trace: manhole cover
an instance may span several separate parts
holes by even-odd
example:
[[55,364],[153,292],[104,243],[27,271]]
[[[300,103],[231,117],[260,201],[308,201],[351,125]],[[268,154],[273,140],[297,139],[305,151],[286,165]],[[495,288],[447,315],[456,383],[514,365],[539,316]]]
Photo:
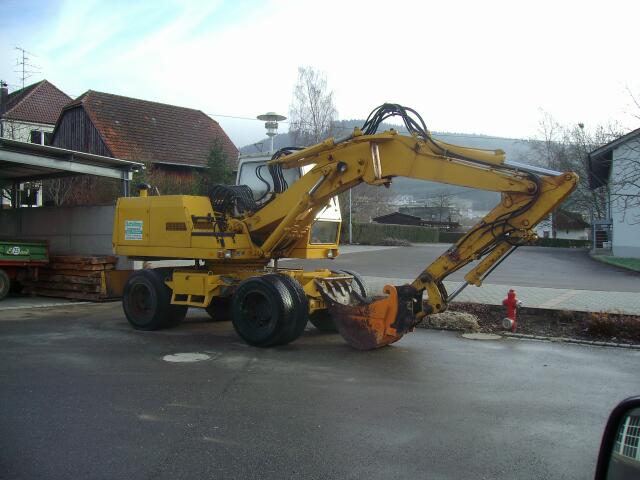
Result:
[[502,338],[500,335],[487,333],[465,333],[461,335],[463,338],[475,340],[498,340]]
[[207,360],[211,357],[207,354],[199,353],[175,353],[177,354],[165,355],[163,358],[164,361],[177,363],[196,362]]

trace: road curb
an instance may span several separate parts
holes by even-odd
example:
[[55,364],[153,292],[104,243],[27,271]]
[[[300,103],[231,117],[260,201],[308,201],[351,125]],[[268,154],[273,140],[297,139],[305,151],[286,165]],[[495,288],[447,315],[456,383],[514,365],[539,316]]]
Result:
[[637,350],[640,350],[640,344],[630,344],[610,342],[594,341],[570,338],[524,334],[506,332],[502,332],[501,335],[507,337],[521,339],[545,341],[563,343],[579,344],[584,345],[621,348]]

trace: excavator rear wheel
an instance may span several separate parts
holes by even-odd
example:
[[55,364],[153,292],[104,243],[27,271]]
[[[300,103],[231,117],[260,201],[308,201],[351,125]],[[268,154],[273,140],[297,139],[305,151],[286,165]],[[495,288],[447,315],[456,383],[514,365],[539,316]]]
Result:
[[267,278],[257,277],[251,277],[240,283],[233,296],[231,308],[232,323],[237,334],[250,345],[261,347],[270,347],[281,343],[290,331],[291,325],[296,322],[298,305],[287,286],[282,282]]
[[139,330],[154,330],[176,326],[183,320],[186,315],[188,307],[184,305],[171,305],[171,290],[164,282],[164,278],[161,272],[151,269],[144,269],[132,274],[125,285],[123,293],[123,308],[130,325]]
[[[327,333],[339,333],[335,323],[327,310],[318,310],[309,315],[309,320],[319,331]],[[339,274],[347,274],[353,276],[353,287],[357,289],[358,293],[363,297],[367,297],[369,294],[368,288],[363,278],[358,273],[347,270],[340,270],[333,272]]]

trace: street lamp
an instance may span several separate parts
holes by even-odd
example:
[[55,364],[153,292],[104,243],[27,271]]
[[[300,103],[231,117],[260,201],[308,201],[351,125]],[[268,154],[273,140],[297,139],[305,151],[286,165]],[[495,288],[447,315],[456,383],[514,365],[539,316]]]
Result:
[[277,133],[278,126],[278,122],[286,120],[286,117],[275,113],[276,112],[269,112],[257,116],[257,120],[265,121],[266,134],[270,138],[271,142],[270,149],[270,153],[273,153],[274,149],[274,142],[273,138]]

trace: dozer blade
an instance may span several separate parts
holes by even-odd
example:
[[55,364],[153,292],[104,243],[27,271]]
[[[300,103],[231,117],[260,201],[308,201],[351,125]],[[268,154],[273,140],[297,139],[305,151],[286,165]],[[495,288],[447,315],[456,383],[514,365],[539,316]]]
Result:
[[364,298],[352,289],[349,281],[328,278],[318,279],[317,284],[329,312],[339,332],[349,345],[360,350],[370,350],[394,343],[400,339],[407,332],[412,330],[417,322],[413,309],[417,302],[418,293],[416,289],[408,285],[398,286],[386,285],[383,290],[388,296],[380,296],[368,298]]

